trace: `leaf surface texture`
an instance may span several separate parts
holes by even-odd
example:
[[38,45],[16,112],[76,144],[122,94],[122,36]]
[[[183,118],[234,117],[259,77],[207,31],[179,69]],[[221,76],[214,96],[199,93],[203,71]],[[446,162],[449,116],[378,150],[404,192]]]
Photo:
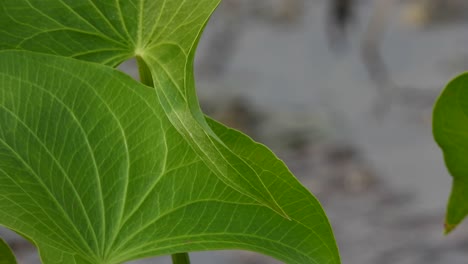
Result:
[[[329,223],[318,201],[297,181],[284,164],[265,147],[254,142],[246,136],[205,117],[199,108],[193,73],[193,57],[203,28],[218,2],[214,0],[96,1],[19,0],[0,2],[0,48],[27,51],[4,51],[0,55],[0,223],[31,238],[38,246],[44,263],[120,263],[128,260],[187,251],[222,249],[246,249],[270,255],[289,263],[340,263],[337,249]],[[151,73],[154,89],[140,84],[123,74],[111,68],[134,56],[140,58]]]

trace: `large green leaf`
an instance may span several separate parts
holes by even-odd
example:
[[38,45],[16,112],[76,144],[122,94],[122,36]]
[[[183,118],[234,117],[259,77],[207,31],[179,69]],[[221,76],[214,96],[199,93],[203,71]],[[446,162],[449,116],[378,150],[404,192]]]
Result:
[[[39,0],[33,1],[26,0],[20,1],[3,2],[1,13],[5,18],[0,27],[9,32],[5,36],[5,48],[24,49],[92,60],[113,66],[129,56],[138,56],[149,70],[157,87],[158,98],[166,114],[178,131],[186,136],[192,146],[204,159],[222,180],[230,183],[233,187],[287,217],[256,174],[242,161],[221,143],[206,124],[196,98],[192,66],[194,48],[202,28],[218,1],[212,0],[192,1],[147,1],[141,0],[109,2],[109,1],[96,2],[90,1],[86,4],[76,1]],[[98,36],[109,41],[98,41],[93,38]],[[221,162],[227,160],[228,167]],[[118,43],[123,46],[117,50]]]
[[0,238],[0,264],[17,264],[16,259],[13,253],[8,245],[4,240]]
[[206,22],[219,0],[125,0],[107,1],[9,0],[0,2],[0,49],[19,49],[70,57],[114,66],[131,57],[137,56],[143,73],[150,72],[145,83],[154,83],[155,89],[142,86],[115,70],[85,62],[31,53],[6,52],[1,54],[0,63],[3,115],[1,119],[3,149],[0,165],[4,175],[0,182],[0,210],[0,223],[28,236],[39,246],[43,261],[49,263],[114,263],[137,258],[187,251],[236,248],[261,252],[291,263],[339,263],[339,258],[330,225],[318,202],[268,149],[252,141],[245,136],[212,121],[207,122],[198,105],[192,68],[196,45]]
[[446,219],[446,231],[449,232],[455,228],[468,214],[468,72],[452,80],[443,92],[435,106],[433,118],[433,133],[436,141],[442,149],[447,167],[453,178],[452,192],[449,201]]
[[[192,140],[178,131],[165,112],[154,89],[139,84],[127,76],[111,68],[65,58],[26,52],[0,52],[0,223],[27,236],[35,242],[45,263],[118,263],[133,259],[185,251],[216,249],[242,249],[258,251],[292,263],[338,263],[339,259],[329,224],[318,202],[307,190],[298,183],[284,165],[267,149],[238,132],[228,129],[213,121],[208,122],[221,141],[212,145],[232,148],[232,154],[245,164],[229,164],[225,161],[208,161],[193,145]],[[274,211],[244,190],[218,175],[219,171],[211,167],[212,162],[218,162],[218,166],[239,168],[248,167],[259,179],[250,183],[253,187],[260,189],[256,184],[266,187],[288,219]]]

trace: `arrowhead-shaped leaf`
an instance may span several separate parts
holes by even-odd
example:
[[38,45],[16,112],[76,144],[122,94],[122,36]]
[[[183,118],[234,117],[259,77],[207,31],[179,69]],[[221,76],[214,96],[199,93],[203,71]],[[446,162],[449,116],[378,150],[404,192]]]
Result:
[[0,264],[17,264],[16,259],[13,253],[8,245],[4,240],[0,238]]
[[443,150],[446,165],[453,178],[452,192],[449,201],[446,219],[446,231],[449,232],[455,228],[468,214],[468,74],[463,74],[449,83],[436,104],[433,117],[433,133],[436,141]]
[[29,237],[38,245],[44,263],[117,263],[138,258],[186,251],[236,248],[261,252],[291,263],[339,263],[339,257],[329,223],[317,200],[301,186],[284,165],[269,150],[246,137],[213,121],[207,122],[198,105],[192,68],[195,48],[204,25],[217,4],[218,0],[114,1],[19,0],[0,2],[0,49],[21,49],[75,58],[114,66],[135,55],[156,88],[143,86],[111,68],[65,58],[26,52],[3,52],[0,56],[0,108],[0,223]]
[[[218,1],[208,0],[198,1],[119,1],[111,3],[104,1],[97,3],[91,1],[87,4],[74,1],[32,1],[8,1],[2,3],[5,20],[2,27],[17,38],[5,36],[6,48],[24,49],[92,60],[113,66],[124,58],[136,56],[149,67],[159,99],[167,115],[179,132],[185,134],[194,149],[209,163],[211,168],[218,171],[217,175],[240,191],[282,214],[284,213],[253,171],[221,144],[206,124],[204,117],[199,108],[195,93],[192,66],[194,48],[202,28]],[[227,166],[219,161],[228,160]],[[101,41],[94,40],[98,36]],[[235,168],[229,164],[237,164]]]
[[194,146],[191,139],[179,132],[165,112],[154,89],[139,84],[126,75],[107,67],[64,58],[27,52],[9,52],[0,52],[0,72],[2,88],[0,94],[0,223],[29,237],[37,244],[44,263],[119,263],[132,259],[184,251],[235,248],[259,251],[291,263],[338,263],[338,257],[329,224],[318,202],[293,177],[281,161],[263,146],[259,145],[240,133],[229,129],[213,121],[209,122],[220,143],[212,143],[216,147],[224,147],[245,164],[229,164],[225,161],[217,161],[219,166],[248,167],[290,219],[284,217],[236,186],[227,181],[219,173]]

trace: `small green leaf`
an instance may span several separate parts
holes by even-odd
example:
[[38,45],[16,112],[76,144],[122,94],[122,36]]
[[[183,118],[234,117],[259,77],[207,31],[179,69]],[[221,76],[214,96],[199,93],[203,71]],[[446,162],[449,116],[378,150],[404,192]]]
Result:
[[441,148],[443,152],[446,165],[453,178],[452,190],[448,205],[445,227],[447,233],[453,230],[468,214],[468,73],[465,73],[451,81],[447,86],[436,103],[433,116],[433,130],[434,138]]
[[0,238],[0,264],[17,264],[16,259],[12,251],[8,245],[4,240]]

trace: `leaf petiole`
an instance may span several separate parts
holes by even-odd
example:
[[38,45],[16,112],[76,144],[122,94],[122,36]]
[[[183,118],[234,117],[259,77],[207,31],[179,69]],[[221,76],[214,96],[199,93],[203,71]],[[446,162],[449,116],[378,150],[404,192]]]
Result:
[[173,264],[190,264],[190,260],[189,255],[188,253],[177,253],[172,255],[172,260]]
[[154,87],[153,79],[151,75],[151,72],[148,67],[144,60],[139,56],[136,57],[137,62],[140,80],[140,82],[147,86]]
[[[148,86],[154,87],[154,85],[150,70],[144,60],[139,56],[136,57],[139,72],[140,82]],[[177,253],[172,255],[172,260],[173,264],[190,264],[190,259],[188,253]]]

